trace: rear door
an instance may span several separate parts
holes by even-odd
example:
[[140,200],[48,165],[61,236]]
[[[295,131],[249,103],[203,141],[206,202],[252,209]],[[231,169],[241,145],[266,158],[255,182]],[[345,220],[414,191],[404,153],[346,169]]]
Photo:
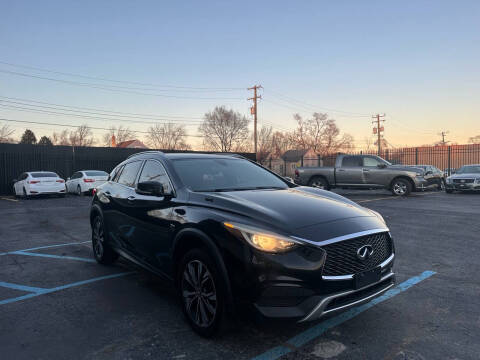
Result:
[[335,168],[336,181],[337,185],[346,185],[363,186],[363,182],[362,159],[360,156],[347,156],[349,155],[343,157],[341,164],[341,167]]

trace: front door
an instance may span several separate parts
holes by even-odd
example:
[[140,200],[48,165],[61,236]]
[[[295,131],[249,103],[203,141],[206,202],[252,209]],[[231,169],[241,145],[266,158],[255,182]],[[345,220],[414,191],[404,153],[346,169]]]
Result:
[[379,159],[374,156],[363,156],[363,171],[365,184],[368,185],[382,187],[389,183],[389,174],[390,170],[386,167],[378,167],[386,164]]

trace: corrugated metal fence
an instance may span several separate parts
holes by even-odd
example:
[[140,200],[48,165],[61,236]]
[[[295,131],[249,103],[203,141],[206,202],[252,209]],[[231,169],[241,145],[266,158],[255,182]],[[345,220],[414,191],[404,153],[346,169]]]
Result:
[[[113,148],[57,146],[25,145],[21,144],[0,144],[0,195],[12,194],[13,180],[26,171],[51,171],[55,172],[65,179],[70,176],[74,171],[91,169],[96,170],[103,170],[109,172],[118,164],[134,153],[145,151],[145,149],[135,149]],[[255,160],[255,153],[238,153],[241,155],[253,160]],[[165,152],[175,152],[166,150]]]

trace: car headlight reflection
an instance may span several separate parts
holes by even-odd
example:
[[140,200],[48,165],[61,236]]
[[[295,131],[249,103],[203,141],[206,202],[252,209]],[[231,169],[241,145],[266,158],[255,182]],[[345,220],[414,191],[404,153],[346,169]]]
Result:
[[241,224],[226,222],[222,223],[229,231],[241,233],[241,235],[250,245],[259,250],[271,253],[275,253],[284,252],[289,250],[296,246],[298,242],[288,237],[276,234],[271,232]]

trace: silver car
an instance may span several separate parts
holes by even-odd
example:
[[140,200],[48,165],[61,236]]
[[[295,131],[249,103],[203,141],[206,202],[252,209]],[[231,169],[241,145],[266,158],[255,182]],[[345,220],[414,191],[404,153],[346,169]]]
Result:
[[480,164],[473,165],[465,165],[458,169],[454,175],[449,176],[446,180],[445,189],[447,193],[451,193],[454,191],[480,191]]

